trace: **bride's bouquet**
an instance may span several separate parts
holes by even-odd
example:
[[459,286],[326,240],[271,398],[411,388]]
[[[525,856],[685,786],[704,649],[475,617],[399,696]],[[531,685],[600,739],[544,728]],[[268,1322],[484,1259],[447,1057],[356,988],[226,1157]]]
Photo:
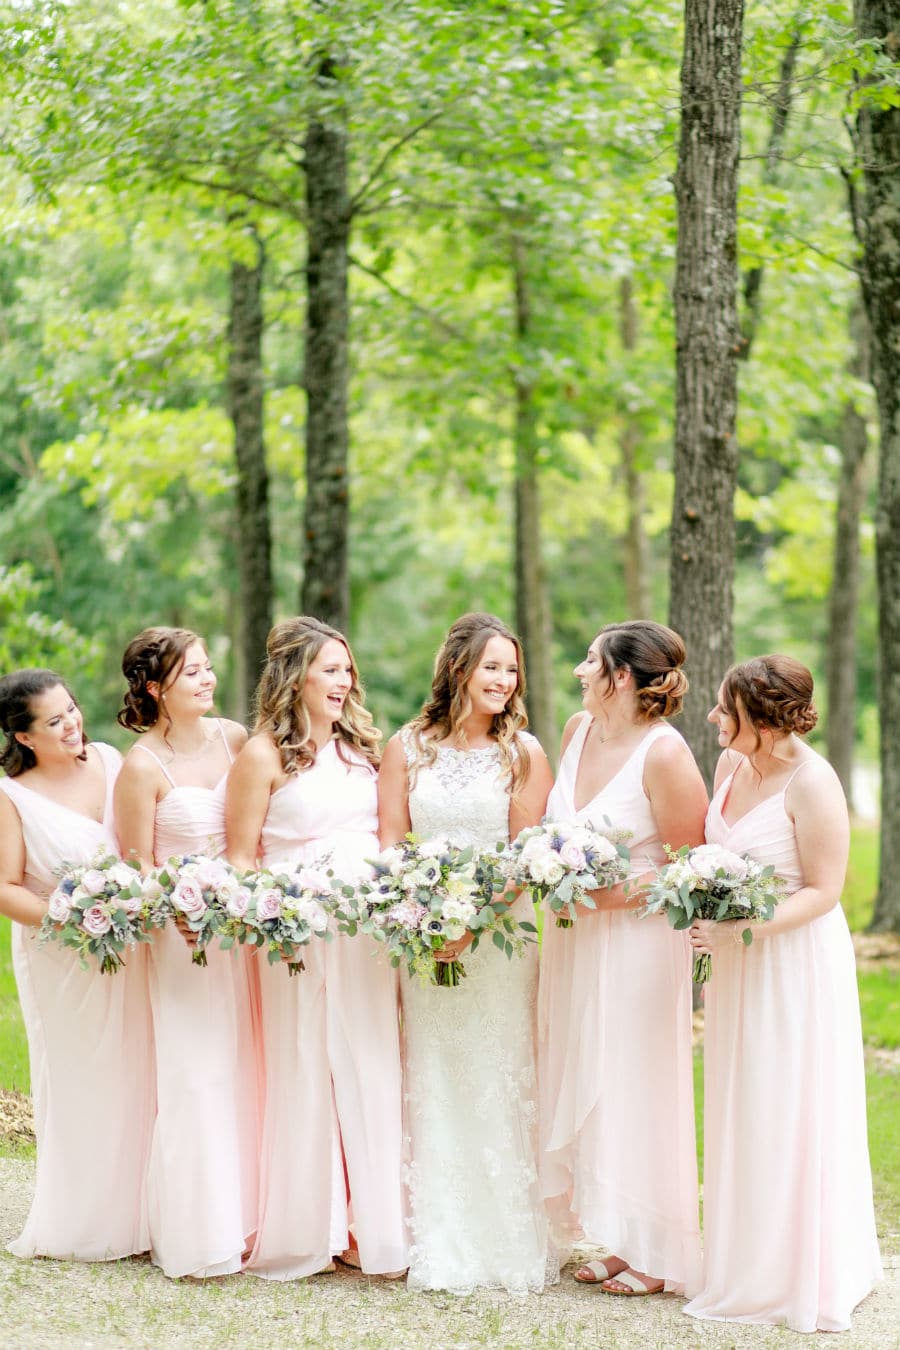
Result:
[[207,965],[206,948],[212,940],[227,931],[230,921],[240,917],[246,908],[247,899],[245,889],[235,869],[223,859],[200,854],[176,855],[147,875],[144,885],[157,891],[157,902],[167,917],[176,920],[195,937],[191,961],[202,968]]
[[242,879],[247,895],[243,915],[222,940],[222,946],[231,945],[235,940],[266,949],[269,964],[285,961],[291,977],[305,970],[301,952],[315,937],[328,941],[334,937],[329,925],[330,906],[333,898],[331,878],[323,869],[314,867],[301,867],[292,873],[267,870],[246,874]]
[[[764,866],[746,855],[741,855],[715,844],[704,844],[691,849],[686,845],[676,852],[667,845],[666,852],[670,861],[658,870],[657,878],[646,890],[643,915],[665,913],[673,927],[680,930],[688,928],[695,919],[722,921],[764,922],[771,919],[776,905],[784,895],[784,881],[776,876],[772,865]],[[692,980],[703,983],[709,980],[711,971],[711,954],[695,954]],[[745,945],[752,943],[752,931],[746,926],[741,934]]]
[[588,892],[612,886],[625,879],[629,874],[630,855],[624,841],[630,837],[630,831],[615,828],[608,820],[603,830],[589,823],[573,822],[557,823],[545,820],[540,825],[523,830],[508,850],[501,857],[508,884],[528,890],[536,903],[546,902],[555,916],[557,927],[570,928],[576,916],[576,905],[597,908]]
[[405,963],[411,975],[446,988],[457,986],[466,973],[461,960],[439,961],[434,958],[445,945],[472,934],[471,950],[476,950],[482,938],[489,934],[495,947],[509,958],[524,951],[525,943],[536,940],[536,926],[515,920],[502,896],[506,880],[497,853],[455,846],[442,839],[420,841],[410,834],[404,841],[387,849],[371,862],[373,874],[352,884],[334,883],[341,897],[336,912],[339,931],[351,935],[362,932],[385,944],[393,967]]
[[62,868],[57,885],[49,897],[47,912],[41,923],[40,940],[53,940],[76,951],[82,967],[87,970],[90,958],[98,963],[101,973],[114,973],[123,965],[122,952],[149,940],[148,929],[161,926],[166,920],[157,887],[141,876],[139,864],[125,861],[103,848],[84,864]]

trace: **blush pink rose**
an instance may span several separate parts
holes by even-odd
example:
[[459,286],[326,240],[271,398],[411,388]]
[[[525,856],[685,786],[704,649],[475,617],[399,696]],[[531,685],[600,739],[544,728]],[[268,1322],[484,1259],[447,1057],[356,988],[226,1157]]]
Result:
[[48,899],[48,911],[50,918],[56,923],[63,924],[69,921],[71,914],[71,906],[68,895],[59,890],[55,890]]
[[81,922],[84,930],[94,937],[102,936],[111,930],[112,921],[106,910],[99,905],[94,905],[83,913]]
[[188,876],[178,882],[172,894],[172,904],[182,912],[189,916],[198,916],[205,912],[207,906],[200,886]]
[[97,869],[87,869],[83,875],[81,881],[81,886],[86,893],[91,896],[96,896],[100,895],[104,892],[107,879],[105,873]]
[[258,899],[256,905],[256,918],[261,921],[274,919],[280,917],[282,910],[282,897],[281,892],[275,889],[267,889]]

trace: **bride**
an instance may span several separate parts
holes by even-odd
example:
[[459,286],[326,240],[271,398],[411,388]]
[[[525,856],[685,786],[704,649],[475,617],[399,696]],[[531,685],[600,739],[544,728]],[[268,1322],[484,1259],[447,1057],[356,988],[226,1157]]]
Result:
[[[458,987],[427,986],[408,976],[401,981],[405,1043],[406,1123],[411,1224],[409,1287],[467,1293],[476,1287],[499,1287],[521,1293],[543,1289],[550,1271],[547,1225],[538,1187],[536,1161],[537,1102],[534,1053],[537,947],[509,960],[488,942],[469,952],[470,937],[444,947],[441,959],[463,956],[467,976]],[[548,762],[536,740],[525,732],[524,672],[519,641],[498,619],[476,612],[456,620],[438,654],[431,697],[419,715],[388,742],[378,782],[382,847],[398,842],[411,830],[420,838],[443,837],[455,845],[496,846],[541,819],[552,779]],[[518,918],[532,918],[531,902],[523,894],[514,904]]]

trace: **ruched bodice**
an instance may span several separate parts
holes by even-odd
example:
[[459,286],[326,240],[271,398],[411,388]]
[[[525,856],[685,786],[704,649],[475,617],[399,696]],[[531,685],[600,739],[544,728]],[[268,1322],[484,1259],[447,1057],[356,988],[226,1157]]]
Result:
[[377,781],[375,771],[362,754],[344,743],[339,754],[336,740],[330,740],[319,752],[311,768],[294,775],[272,795],[261,835],[263,859],[266,865],[307,863],[327,854],[340,858],[341,864],[356,869],[366,857],[373,857],[378,848]]
[[580,808],[575,807],[575,792],[578,769],[585,740],[593,719],[586,712],[577,726],[561,763],[558,775],[548,801],[547,814],[549,819],[588,822],[602,829],[605,817],[615,826],[630,829],[631,872],[635,874],[646,871],[649,864],[662,864],[665,860],[665,854],[648,798],[643,788],[643,772],[648,750],[661,737],[679,735],[667,722],[652,726],[621,769],[600,792]]
[[196,786],[175,785],[157,805],[154,836],[154,861],[158,866],[177,854],[200,853],[217,857],[225,849],[225,804],[226,774],[213,789]]
[[103,743],[93,743],[92,748],[101,756],[106,776],[106,795],[103,819],[99,822],[51,799],[13,778],[0,778],[0,787],[15,805],[21,821],[26,853],[24,885],[34,893],[46,899],[55,886],[59,870],[65,864],[75,865],[85,861],[101,848],[117,853],[112,807],[114,785],[121,763],[121,756],[115,748]]
[[785,881],[788,895],[803,887],[804,881],[794,825],[785,808],[785,796],[790,780],[781,791],[760,802],[731,825],[726,822],[723,813],[734,776],[734,770],[723,782],[709,806],[706,823],[707,842],[720,844],[739,854],[746,854],[761,863],[773,865],[777,875]]

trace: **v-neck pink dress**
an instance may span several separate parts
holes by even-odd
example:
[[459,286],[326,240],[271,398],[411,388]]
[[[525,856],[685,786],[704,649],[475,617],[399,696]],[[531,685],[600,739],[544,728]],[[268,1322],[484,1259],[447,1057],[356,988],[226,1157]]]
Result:
[[[882,1276],[876,1235],[867,1139],[863,1050],[853,947],[842,907],[837,903],[831,911],[793,930],[715,951],[705,998],[705,1140],[704,1187],[705,1273],[703,1289],[684,1309],[692,1316],[723,1321],[783,1324],[798,1332],[848,1330],[851,1312]],[[716,792],[707,816],[706,840],[775,867],[791,894],[804,885],[794,825],[785,808],[785,788],[729,825],[723,815],[733,773]]]
[[[633,911],[617,910],[577,919],[572,929],[560,929],[548,915],[544,924],[538,1017],[543,1185],[561,1246],[582,1239],[604,1246],[644,1274],[665,1280],[669,1291],[694,1293],[700,1285],[701,1266],[692,1064],[691,959],[687,934],[674,931],[662,917],[641,918]],[[633,875],[665,861],[663,845],[643,787],[644,764],[650,747],[660,738],[679,734],[666,723],[653,725],[615,777],[593,799],[578,808],[575,803],[577,771],[591,718],[585,713],[568,746],[546,808],[549,820],[611,823],[629,830]]]
[[[115,1259],[148,1250],[146,1176],[154,1103],[153,1050],[148,1001],[146,947],[126,954],[124,969],[104,976],[95,965],[83,971],[73,950],[38,939],[38,928],[12,923],[13,964],[28,1040],[37,1147],[37,1169],[33,1201],[23,1232],[8,1248],[16,1256],[98,1261]],[[0,778],[0,788],[14,804],[21,821],[26,853],[24,885],[39,897],[48,898],[64,865],[85,863],[100,847],[116,854],[111,795],[122,757],[113,747],[95,742],[90,749],[101,756],[106,774],[106,803],[101,823],[52,800],[11,777]]]
[[[224,1275],[240,1270],[244,1251],[251,1245],[257,1226],[259,1133],[257,1059],[255,1031],[258,1016],[254,958],[245,948],[222,952],[214,942],[207,949],[207,968],[193,965],[191,948],[173,924],[153,934],[150,961],[150,990],[157,1054],[158,1112],[154,1130],[148,1184],[152,1260],[170,1277]],[[214,789],[175,784],[162,762],[156,759],[171,788],[156,808],[153,861],[159,866],[173,856],[196,852],[216,857],[224,851],[225,775]],[[139,741],[133,751],[152,752]]]

